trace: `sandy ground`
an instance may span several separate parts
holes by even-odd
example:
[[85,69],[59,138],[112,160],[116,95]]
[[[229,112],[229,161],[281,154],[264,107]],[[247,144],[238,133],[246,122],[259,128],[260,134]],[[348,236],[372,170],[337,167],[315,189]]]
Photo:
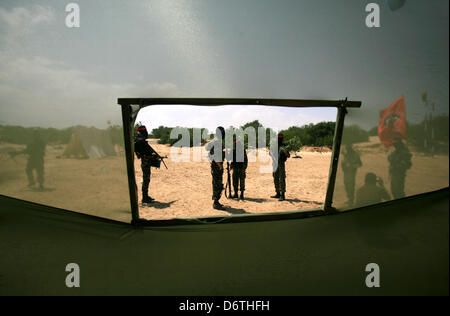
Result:
[[[331,154],[306,151],[299,153],[302,159],[288,159],[287,164],[287,200],[282,202],[270,198],[274,193],[272,174],[260,172],[260,167],[269,166],[270,162],[250,162],[247,174],[246,201],[237,201],[222,197],[221,202],[229,208],[225,212],[212,209],[210,164],[206,162],[176,162],[166,158],[169,170],[152,168],[152,179],[150,185],[150,194],[158,201],[148,206],[140,206],[140,216],[149,219],[161,219],[241,214],[251,213],[256,214],[313,209],[320,208],[324,200],[328,178]],[[117,156],[97,159],[63,159],[57,158],[65,149],[64,145],[55,146],[47,145],[45,159],[45,176],[44,191],[28,187],[25,171],[27,160],[27,155],[16,156],[14,160],[8,156],[8,152],[22,150],[24,146],[0,143],[0,194],[42,204],[126,222],[130,222],[131,216],[126,167],[123,149],[117,148]],[[448,187],[449,183],[449,155],[427,156],[412,149],[412,166],[407,174],[405,186],[406,195],[409,196]],[[384,180],[386,188],[390,191],[389,166],[387,158],[391,151],[382,146],[377,137],[371,137],[370,141],[355,145],[356,150],[360,152],[363,165],[358,171],[356,179],[356,189],[362,186],[366,172],[373,172]],[[343,183],[343,174],[339,167],[336,182],[333,206],[341,210],[347,209],[347,198]],[[157,145],[154,140],[152,145],[162,155],[169,155],[171,148],[165,145]],[[135,163],[139,197],[142,178],[139,159]]]
[[[298,153],[303,159],[289,159],[286,164],[287,176],[287,184],[286,201],[281,202],[275,199],[270,198],[275,192],[271,173],[260,173],[260,167],[269,166],[271,161],[261,162],[250,162],[247,171],[245,201],[229,199],[222,195],[221,202],[228,208],[224,211],[212,209],[212,189],[210,167],[209,161],[192,162],[194,148],[190,148],[191,162],[177,162],[170,159],[170,147],[151,142],[155,150],[162,155],[168,155],[167,163],[168,171],[162,165],[161,169],[152,168],[152,174],[149,193],[156,200],[153,204],[140,205],[140,217],[149,219],[218,216],[238,214],[256,214],[321,208],[325,197],[331,153],[303,152]],[[141,191],[142,173],[139,160],[135,159],[136,178],[139,192],[139,202],[141,199]],[[225,186],[227,177],[225,171],[223,181]]]
[[[409,148],[412,154],[412,166],[407,172],[405,183],[405,192],[406,196],[410,196],[441,189],[449,186],[449,156],[443,154],[431,156],[415,151],[414,148]],[[384,185],[386,189],[391,195],[388,157],[394,148],[386,148],[380,142],[378,136],[373,136],[366,142],[357,144],[353,147],[360,153],[362,163],[362,167],[358,169],[356,177],[356,189],[360,188],[364,183],[365,175],[369,172],[374,173],[384,181]],[[346,192],[344,186],[344,178],[340,163],[339,165],[333,201],[333,206],[341,210],[348,209]]]
[[[318,149],[305,148],[305,151],[298,153],[303,159],[289,159],[286,166],[287,172],[287,186],[286,201],[281,202],[270,198],[274,193],[273,181],[271,173],[263,173],[259,171],[261,166],[268,166],[267,162],[250,162],[247,172],[246,197],[244,201],[228,199],[223,195],[221,201],[228,208],[224,212],[212,209],[210,164],[206,162],[176,162],[166,159],[169,170],[152,168],[152,178],[150,186],[150,195],[158,201],[147,205],[140,204],[140,216],[147,219],[196,217],[241,214],[256,214],[314,209],[321,208],[324,202],[329,172],[331,153],[324,150],[320,152],[310,151]],[[449,186],[449,155],[443,155],[427,156],[410,148],[412,155],[412,168],[408,170],[405,185],[406,196],[410,196],[440,189]],[[356,144],[355,149],[359,152],[363,165],[357,171],[355,191],[363,185],[366,173],[372,172],[384,180],[385,187],[390,194],[390,184],[388,155],[392,152],[393,148],[385,148],[376,136],[370,138],[368,142]],[[347,194],[345,190],[343,172],[339,163],[333,202],[333,206],[339,210],[349,209]],[[136,176],[140,200],[142,176],[140,161],[135,159]],[[167,146],[156,144],[156,140],[150,140],[151,145],[162,155],[169,155],[171,149]],[[226,182],[226,174],[224,174],[224,185]]]
[[12,159],[8,156],[8,152],[21,150],[26,146],[0,143],[0,194],[37,203],[111,219],[127,222],[131,222],[131,217],[125,157],[123,149],[118,148],[117,156],[93,159],[64,159],[56,158],[64,152],[65,146],[55,146],[47,145],[44,160],[44,189],[40,190],[36,187],[29,187],[25,170],[27,162],[27,155],[19,155]]

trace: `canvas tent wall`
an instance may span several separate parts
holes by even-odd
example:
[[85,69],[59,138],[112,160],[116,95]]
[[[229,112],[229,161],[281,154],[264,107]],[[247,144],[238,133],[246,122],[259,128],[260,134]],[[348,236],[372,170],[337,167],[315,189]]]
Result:
[[[204,8],[183,2],[167,4],[155,3],[151,10],[143,10],[152,18],[142,18],[142,3],[127,2],[126,17],[114,23],[115,30],[94,29],[79,41],[90,58],[81,58],[70,51],[63,51],[57,61],[46,49],[48,43],[65,49],[64,35],[49,38],[48,32],[39,32],[37,42],[43,45],[27,46],[27,40],[23,43],[27,49],[17,49],[21,45],[11,45],[11,51],[3,49],[12,43],[2,38],[0,65],[3,74],[22,77],[5,81],[11,87],[0,90],[0,99],[5,105],[0,108],[1,124],[30,126],[67,128],[71,126],[101,126],[110,121],[116,124],[121,122],[120,110],[115,104],[118,97],[169,97],[299,99],[362,100],[363,108],[347,113],[345,124],[354,124],[367,131],[378,125],[380,112],[401,96],[405,97],[407,122],[415,125],[418,136],[423,130],[422,122],[426,117],[442,115],[448,123],[449,106],[448,79],[448,1],[407,1],[391,10],[385,1],[380,2],[381,28],[368,28],[365,22],[366,12],[360,1],[297,1],[281,7],[272,1],[247,1],[239,5],[230,4],[225,11],[219,0],[205,2]],[[66,184],[71,183],[80,198],[104,194],[104,201],[115,201],[109,205],[89,205],[91,210],[103,206],[105,210],[98,213],[110,218],[111,210],[120,212],[130,208],[127,186],[127,168],[122,155],[116,155],[117,161],[107,165],[98,163],[97,159],[89,159],[74,166],[61,159],[56,163],[49,154],[45,162],[45,182],[60,186],[62,192],[67,192]],[[448,153],[430,156],[416,150],[413,154],[413,167],[406,176],[406,195],[410,196],[448,187]],[[17,166],[11,161],[0,164],[1,173],[10,174],[0,187],[0,194],[46,204],[53,199],[58,201],[51,205],[79,211],[87,208],[75,203],[70,195],[63,197],[59,189],[40,195],[19,189],[18,176],[10,170],[23,175],[26,162],[19,159]],[[357,174],[356,185],[362,186],[365,174],[376,171],[388,184],[387,152],[376,153],[371,144],[360,144],[357,149],[364,153],[363,166]],[[88,136],[79,131],[74,141],[89,157],[100,157],[114,153],[111,144],[101,144],[106,138],[98,139],[94,131]],[[343,209],[352,209],[346,205],[343,173],[338,169],[333,206]],[[51,76],[44,90],[33,84],[26,91],[20,83],[42,82],[41,73]],[[109,49],[121,41],[143,46],[135,50]],[[108,186],[96,186],[97,194],[86,184],[87,175]],[[99,3],[91,3],[91,12],[101,14],[105,8]],[[122,12],[122,6],[112,0],[110,12]],[[136,29],[123,28],[128,20],[136,21]],[[436,139],[441,147],[448,147],[448,138]],[[233,29],[224,17],[225,13],[234,18]],[[421,95],[426,90],[429,104],[422,104]],[[1,4],[1,8],[11,13],[14,6]],[[243,30],[243,36],[235,37],[236,29]],[[185,50],[186,46],[196,48],[188,54]],[[344,133],[343,143],[348,142],[349,135]],[[49,7],[57,6],[56,1],[49,1]],[[440,128],[434,131],[436,135],[446,129]],[[201,14],[203,8],[212,14]],[[149,49],[155,58],[149,60]],[[299,124],[301,118],[296,118],[294,124]],[[67,172],[62,178],[60,170]],[[185,36],[194,24],[195,28]]]
[[108,131],[98,129],[94,127],[87,127],[79,126],[74,128],[69,142],[63,154],[63,157],[68,158],[72,157],[79,158],[101,158],[111,156],[115,156],[116,154],[115,150],[110,137],[107,132]]
[[[117,97],[170,97],[302,99],[341,99],[362,100],[363,108],[348,113],[345,123],[357,125],[366,131],[378,125],[380,111],[403,95],[406,103],[406,119],[414,125],[419,136],[432,121],[428,117],[442,115],[448,124],[449,92],[448,0],[402,2],[404,7],[388,7],[385,1],[378,1],[382,27],[369,28],[366,23],[365,3],[360,1],[294,1],[281,5],[277,1],[256,0],[225,3],[221,0],[199,1],[154,1],[150,6],[144,1],[79,1],[81,8],[93,16],[106,17],[105,21],[91,20],[93,27],[84,27],[70,32],[53,18],[61,6],[57,0],[49,0],[44,7],[26,3],[0,1],[0,24],[10,17],[36,21],[29,33],[19,29],[24,23],[4,23],[0,40],[0,124],[66,128],[77,125],[101,127],[109,120],[120,124],[122,117],[116,102]],[[0,294],[120,293],[127,287],[132,294],[310,294],[312,288],[323,286],[321,294],[448,293],[448,189],[442,193],[439,203],[417,195],[448,187],[448,153],[425,153],[418,150],[413,152],[413,167],[406,175],[406,193],[413,203],[393,199],[389,205],[375,205],[342,214],[306,219],[218,225],[141,229],[134,229],[131,225],[126,163],[122,154],[113,159],[55,160],[50,154],[45,157],[45,182],[51,189],[45,192],[30,192],[20,179],[26,167],[25,158],[0,162],[0,194],[41,204],[0,201]],[[363,185],[365,173],[374,172],[389,183],[388,152],[377,141],[374,145],[366,141],[355,146],[363,155],[355,186]],[[77,293],[64,285],[64,265],[72,260],[86,266],[85,274],[99,276],[85,281]],[[364,286],[364,265],[370,262],[380,262],[386,278],[379,291],[371,291]],[[76,136],[79,151],[96,158],[107,153],[96,136]],[[347,211],[344,173],[338,169],[333,206]],[[448,128],[440,128],[433,131],[447,134],[435,141],[448,149]],[[106,225],[104,220],[74,213],[81,212],[128,223]],[[122,227],[113,233],[116,243],[112,245],[107,238],[116,225]],[[428,104],[422,102],[421,95],[426,91],[429,98]],[[344,143],[351,143],[349,134],[344,132]],[[48,206],[63,208],[49,210]]]
[[[2,208],[0,215],[0,249],[5,251],[0,262],[0,295],[200,295],[224,295],[228,296],[259,295],[449,295],[448,219],[448,190],[442,192],[362,209],[333,216],[307,219],[219,225],[185,226],[132,230],[129,225],[33,205],[0,197]],[[76,262],[81,268],[81,288],[68,288],[64,281],[68,274],[63,271],[68,262]],[[379,264],[381,271],[381,288],[367,288],[365,266],[372,262]],[[162,308],[176,308],[174,303]],[[273,311],[279,307],[272,305]]]

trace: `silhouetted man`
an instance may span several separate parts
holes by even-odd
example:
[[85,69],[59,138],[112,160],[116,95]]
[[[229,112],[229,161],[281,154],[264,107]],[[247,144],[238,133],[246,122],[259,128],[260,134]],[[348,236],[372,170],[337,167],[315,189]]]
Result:
[[388,160],[390,164],[389,168],[389,172],[391,179],[391,191],[394,199],[402,198],[406,195],[404,190],[406,174],[407,170],[411,168],[412,165],[411,160],[412,155],[406,145],[402,141],[401,139],[397,139],[394,144],[395,150],[388,156]]
[[245,184],[246,176],[246,171],[248,164],[248,159],[244,144],[240,139],[236,139],[233,150],[232,157],[231,168],[233,172],[232,176],[233,182],[234,193],[233,198],[238,199],[238,191],[240,188],[240,194],[239,198],[244,199]]
[[375,204],[379,203],[385,200],[389,200],[390,196],[384,186],[382,179],[377,177],[374,173],[367,173],[365,179],[365,184],[357,191],[356,198],[356,202],[357,206],[361,206]]
[[348,203],[349,207],[352,207],[354,203],[355,191],[355,181],[357,170],[362,164],[359,153],[354,150],[352,144],[349,144],[344,147],[343,154],[343,160],[341,164],[344,176],[344,184],[348,199]]
[[207,144],[205,148],[209,153],[209,159],[211,163],[212,187],[212,192],[213,208],[218,210],[222,210],[224,209],[223,205],[219,202],[223,189],[223,175],[224,171],[223,164],[225,156],[225,130],[222,126],[217,127],[215,136],[214,140]]
[[286,184],[286,175],[285,162],[290,156],[289,152],[284,148],[284,142],[283,144],[284,136],[282,133],[279,133],[277,139],[277,144],[276,148],[271,148],[270,154],[272,158],[273,174],[274,184],[276,192],[276,195],[270,197],[273,198],[278,198],[280,202],[285,200]]
[[[40,136],[38,131],[33,134],[32,141],[28,143],[25,150],[22,152],[28,155],[28,159],[26,167],[26,172],[28,180],[28,186],[33,187],[37,181],[39,189],[43,190],[44,176],[44,161],[45,149],[46,145]],[[34,171],[36,172],[36,180],[35,182]]]
[[157,152],[147,143],[148,134],[147,130],[145,126],[140,126],[135,129],[138,133],[135,139],[135,152],[138,159],[141,159],[141,167],[143,175],[142,192],[142,203],[150,203],[155,200],[148,195],[151,173],[151,165],[152,159],[158,159],[154,156],[158,156]]

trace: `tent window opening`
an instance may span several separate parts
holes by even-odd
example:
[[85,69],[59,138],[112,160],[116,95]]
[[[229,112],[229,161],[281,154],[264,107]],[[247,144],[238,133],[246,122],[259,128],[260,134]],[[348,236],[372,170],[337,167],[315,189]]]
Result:
[[354,101],[239,99],[119,99],[118,103],[122,106],[126,158],[133,223],[153,225],[191,221],[204,223],[255,220],[274,218],[311,216],[333,212],[332,200],[346,107],[360,107],[361,103]]

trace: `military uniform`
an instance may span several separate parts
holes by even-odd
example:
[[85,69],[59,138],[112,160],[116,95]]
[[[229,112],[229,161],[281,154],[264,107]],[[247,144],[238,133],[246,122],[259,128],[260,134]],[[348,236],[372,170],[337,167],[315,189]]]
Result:
[[33,171],[36,171],[37,177],[37,183],[39,184],[39,188],[42,189],[44,180],[44,160],[45,150],[46,144],[39,137],[35,137],[27,146],[24,153],[28,154],[28,159],[26,167],[26,172],[28,180],[28,186],[34,186],[35,182]]
[[217,210],[223,210],[224,207],[219,201],[222,195],[223,187],[223,162],[225,159],[225,130],[222,126],[218,126],[216,130],[216,136],[213,141],[206,144],[205,148],[208,152],[209,161],[211,162],[212,190],[212,199],[214,200],[213,207]]
[[144,155],[141,159],[141,168],[143,176],[142,191],[142,196],[144,197],[148,196],[148,191],[151,178],[151,170],[150,157]]
[[233,184],[233,188],[235,193],[234,198],[238,198],[238,189],[241,193],[240,198],[243,199],[244,197],[245,185],[246,175],[246,171],[248,164],[248,159],[246,151],[244,145],[239,141],[237,141],[233,149],[233,153],[231,165],[231,168],[233,172],[232,176]]
[[274,183],[276,194],[273,198],[280,198],[280,200],[284,200],[285,196],[286,188],[286,173],[285,162],[290,156],[289,152],[282,146],[279,146],[277,152],[271,153],[273,166],[273,175]]
[[349,206],[353,206],[355,195],[355,181],[357,169],[363,165],[361,161],[360,156],[353,148],[347,148],[343,158],[342,164],[342,168],[344,176],[344,182],[345,188],[349,202]]
[[391,191],[394,199],[401,198],[405,196],[404,188],[406,175],[407,170],[411,168],[411,158],[412,156],[409,150],[403,142],[399,142],[394,144],[395,150],[389,155],[388,160],[390,164],[389,171],[391,179]]
[[150,146],[146,140],[148,135],[145,129],[145,132],[139,133],[135,140],[135,151],[138,158],[141,159],[141,167],[143,175],[142,192],[142,203],[148,203],[154,200],[148,195],[148,191],[150,182],[151,174],[151,163],[153,159],[156,159],[157,154],[155,150]]
[[223,165],[222,163],[222,169],[214,160],[211,164],[212,185],[212,200],[217,201],[219,201],[221,197],[223,189],[223,176],[224,172]]
[[225,158],[224,141],[216,138],[211,142],[207,144],[205,148],[209,153],[209,159],[211,163],[212,187],[212,199],[214,202],[213,207],[219,209],[223,208],[219,201],[221,197],[223,189],[223,175],[224,171],[223,166],[223,162]]

